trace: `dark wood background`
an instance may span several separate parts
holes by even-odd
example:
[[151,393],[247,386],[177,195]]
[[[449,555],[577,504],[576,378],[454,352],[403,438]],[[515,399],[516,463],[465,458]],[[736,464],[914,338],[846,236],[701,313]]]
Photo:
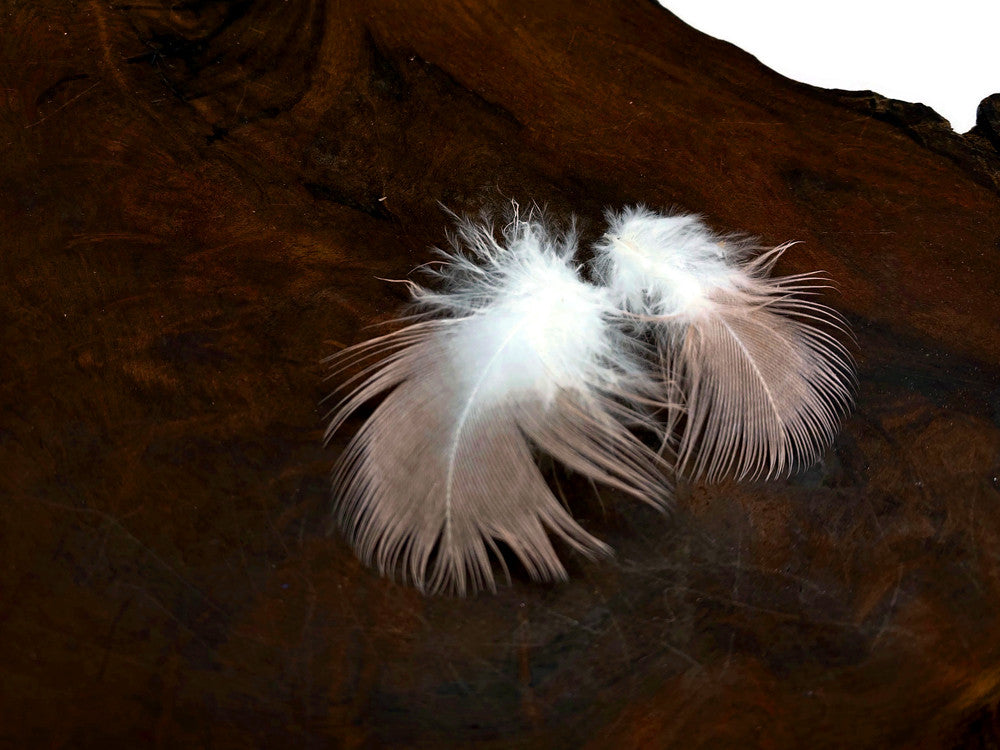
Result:
[[[986,101],[975,133],[957,136],[929,110],[868,94],[825,92],[787,81],[739,50],[691,30],[652,2],[397,0],[0,0],[0,388],[0,747],[301,747],[454,746],[476,740],[493,747],[996,747],[1000,740],[1000,293],[1000,104]],[[750,485],[681,485],[671,519],[568,481],[576,515],[618,551],[611,561],[570,560],[572,583],[542,587],[517,578],[495,596],[427,599],[360,566],[339,536],[329,534],[328,473],[340,444],[323,449],[324,356],[370,335],[364,326],[390,317],[405,300],[405,290],[378,278],[403,278],[443,240],[448,220],[438,203],[463,212],[513,199],[580,216],[589,237],[599,232],[603,208],[637,202],[699,211],[719,230],[745,230],[772,244],[798,238],[779,271],[827,270],[840,289],[826,300],[846,314],[858,333],[858,406],[820,465],[790,480]]]

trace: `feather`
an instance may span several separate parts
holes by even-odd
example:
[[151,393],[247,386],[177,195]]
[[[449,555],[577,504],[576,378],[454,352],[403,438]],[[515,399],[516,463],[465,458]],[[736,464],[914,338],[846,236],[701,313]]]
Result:
[[504,565],[498,543],[508,546],[535,580],[565,579],[566,573],[548,535],[552,534],[589,557],[610,552],[607,546],[581,528],[550,490],[533,458],[537,448],[571,469],[662,508],[671,490],[663,471],[664,461],[629,431],[627,425],[650,422],[642,406],[656,389],[634,347],[616,324],[607,291],[581,280],[571,261],[577,244],[573,233],[554,239],[540,222],[530,219],[510,222],[499,243],[489,227],[462,220],[451,250],[432,271],[444,287],[436,292],[409,282],[420,312],[408,327],[344,350],[333,358],[336,369],[361,368],[344,387],[351,389],[332,412],[328,438],[365,402],[382,399],[348,444],[335,469],[333,482],[338,521],[361,559],[384,573],[398,573],[424,591],[466,593],[495,586],[491,558]]
[[840,315],[811,298],[823,288],[817,273],[767,278],[788,243],[752,257],[753,245],[740,237],[715,235],[696,215],[661,215],[639,206],[608,215],[609,230],[594,248],[594,275],[606,284],[616,304],[635,316],[635,326],[655,339],[664,381],[673,399],[685,401],[686,415],[677,446],[677,470],[714,480],[730,475],[740,478],[765,478],[789,473],[798,465],[813,462],[832,440],[852,399],[854,372],[852,357],[834,334],[848,332]]

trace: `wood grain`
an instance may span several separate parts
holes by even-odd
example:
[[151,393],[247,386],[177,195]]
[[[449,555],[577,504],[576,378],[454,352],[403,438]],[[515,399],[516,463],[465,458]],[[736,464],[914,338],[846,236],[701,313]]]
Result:
[[[15,747],[341,746],[736,747],[991,747],[1000,741],[1000,365],[1000,201],[995,104],[981,108],[978,130],[960,137],[925,111],[873,95],[820,91],[784,80],[738,49],[693,31],[652,2],[400,0],[8,1],[0,5],[0,285],[0,398],[0,745]],[[323,449],[324,356],[362,338],[405,303],[405,288],[379,279],[403,278],[444,240],[448,208],[467,212],[513,199],[580,216],[586,238],[600,231],[603,208],[636,202],[699,211],[718,230],[745,230],[772,244],[798,238],[779,271],[827,270],[840,290],[828,298],[856,327],[861,381],[857,409],[821,464],[792,480],[751,485],[680,486],[674,515],[668,519],[555,472],[578,517],[618,550],[615,559],[592,564],[571,556],[572,583],[544,588],[517,578],[496,596],[431,600],[364,570],[329,525],[327,474],[340,444]]]

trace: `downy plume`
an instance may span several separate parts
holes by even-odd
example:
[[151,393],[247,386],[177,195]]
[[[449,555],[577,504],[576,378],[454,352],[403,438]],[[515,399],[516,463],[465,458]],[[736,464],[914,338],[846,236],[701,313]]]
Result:
[[714,480],[727,476],[759,478],[788,474],[796,466],[812,462],[831,442],[852,399],[854,372],[852,358],[835,336],[848,332],[841,316],[811,298],[822,288],[820,276],[810,273],[768,279],[773,266],[792,242],[753,256],[754,246],[744,238],[715,235],[696,215],[660,215],[641,206],[608,215],[609,229],[595,247],[594,270],[616,303],[633,315],[637,330],[656,339],[665,389],[686,403],[677,450],[677,470]]
[[514,218],[498,241],[490,227],[463,219],[444,259],[430,272],[441,282],[438,292],[410,283],[419,313],[406,328],[348,348],[331,359],[336,372],[357,371],[344,387],[348,392],[333,410],[327,434],[328,439],[354,411],[371,401],[378,404],[344,450],[333,475],[337,520],[361,559],[384,573],[397,573],[426,592],[452,591],[461,595],[482,588],[494,589],[493,562],[504,565],[499,544],[509,547],[535,580],[563,579],[567,576],[549,537],[551,533],[588,557],[609,552],[607,546],[580,527],[548,487],[532,455],[539,450],[579,473],[662,508],[670,491],[663,460],[627,429],[649,421],[643,405],[650,400],[656,386],[615,317],[607,290],[582,281],[574,264],[575,234],[553,237],[538,220]]

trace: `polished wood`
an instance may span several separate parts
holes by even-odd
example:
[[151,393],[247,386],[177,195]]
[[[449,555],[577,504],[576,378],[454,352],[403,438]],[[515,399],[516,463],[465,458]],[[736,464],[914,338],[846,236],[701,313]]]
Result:
[[[995,108],[983,108],[978,132],[963,138],[921,110],[870,95],[823,92],[785,80],[738,49],[696,32],[650,1],[240,0],[217,1],[5,0],[0,5],[0,383],[0,746],[21,747],[441,747],[477,741],[491,747],[995,747],[1000,738],[1000,197]],[[461,212],[513,200],[580,217],[585,239],[599,233],[603,208],[639,202],[700,212],[719,230],[744,230],[771,244],[800,239],[778,267],[784,273],[824,269],[838,286],[824,299],[847,315],[857,334],[860,383],[856,409],[821,464],[786,481],[681,487],[669,519],[553,471],[584,525],[615,546],[616,558],[590,563],[569,554],[572,582],[542,587],[518,575],[497,593],[468,600],[429,598],[364,569],[329,524],[328,472],[343,441],[323,447],[324,357],[367,336],[407,301],[402,279],[445,240],[446,207]]]

